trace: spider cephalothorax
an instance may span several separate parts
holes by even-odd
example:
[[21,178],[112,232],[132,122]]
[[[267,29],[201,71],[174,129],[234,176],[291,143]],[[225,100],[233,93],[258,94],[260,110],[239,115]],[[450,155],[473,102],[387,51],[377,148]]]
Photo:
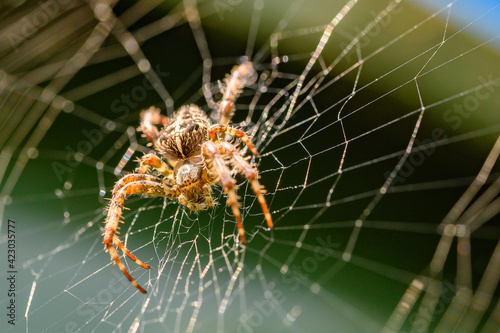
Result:
[[[141,113],[141,125],[138,129],[150,140],[151,144],[161,157],[153,152],[145,155],[139,160],[140,164],[135,173],[129,174],[117,181],[113,189],[113,195],[108,210],[104,232],[104,243],[107,250],[125,275],[141,292],[147,293],[127,272],[116,251],[115,246],[119,247],[124,253],[138,264],[145,268],[150,267],[141,262],[124,247],[116,234],[122,213],[124,202],[128,194],[146,194],[166,197],[172,200],[177,199],[179,203],[194,211],[207,209],[215,204],[212,192],[212,185],[220,184],[227,195],[227,204],[231,207],[236,220],[241,242],[245,244],[245,236],[238,204],[235,181],[232,177],[230,166],[235,167],[238,172],[247,178],[262,208],[268,227],[272,228],[272,220],[265,201],[262,187],[258,181],[258,170],[241,153],[237,146],[224,140],[226,134],[238,139],[249,147],[252,153],[258,155],[246,133],[228,125],[234,110],[234,101],[254,72],[252,63],[247,61],[232,69],[231,75],[224,80],[223,95],[215,110],[219,121],[215,125],[197,105],[182,106],[171,118],[161,115],[159,109],[151,107]],[[157,125],[164,125],[160,132]],[[156,171],[149,171],[151,166]]]

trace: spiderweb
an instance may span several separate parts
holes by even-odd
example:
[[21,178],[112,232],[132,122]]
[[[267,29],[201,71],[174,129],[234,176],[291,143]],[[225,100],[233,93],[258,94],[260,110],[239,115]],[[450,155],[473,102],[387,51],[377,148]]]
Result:
[[[354,332],[498,331],[500,312],[498,285],[500,261],[498,216],[499,202],[500,105],[499,36],[495,23],[500,11],[497,3],[455,1],[428,8],[404,1],[272,1],[268,0],[158,1],[50,1],[40,2],[3,2],[0,27],[0,157],[2,249],[7,249],[7,219],[16,221],[16,309],[15,326],[2,319],[2,331],[49,332],[286,332],[323,331]],[[120,237],[131,252],[152,267],[148,271],[124,258],[128,270],[149,293],[145,296],[132,286],[104,252],[101,233],[107,199],[116,180],[136,167],[135,159],[150,150],[137,131],[140,110],[154,105],[170,116],[181,105],[195,103],[209,113],[221,96],[221,79],[245,55],[254,63],[258,74],[238,98],[232,123],[248,132],[259,152],[256,162],[275,226],[269,232],[258,201],[245,180],[236,176],[248,246],[240,247],[235,220],[220,188],[213,189],[219,204],[213,209],[195,215],[176,203],[158,198],[131,196],[127,200]],[[2,269],[1,290],[7,290],[6,278]],[[11,299],[2,291],[3,310]]]

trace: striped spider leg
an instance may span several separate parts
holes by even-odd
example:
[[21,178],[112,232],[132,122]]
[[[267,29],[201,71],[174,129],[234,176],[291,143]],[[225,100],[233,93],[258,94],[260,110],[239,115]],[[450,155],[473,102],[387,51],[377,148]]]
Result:
[[144,268],[149,269],[148,265],[139,260],[127,250],[117,236],[119,227],[119,223],[124,223],[121,219],[125,200],[127,195],[134,194],[146,194],[173,198],[177,193],[176,189],[172,187],[170,183],[155,176],[144,174],[129,174],[120,179],[114,186],[112,199],[109,205],[103,235],[104,237],[103,242],[112,259],[132,284],[143,293],[147,293],[134,279],[128,272],[119,257],[115,247],[116,246],[133,261]]
[[265,191],[258,181],[258,170],[244,158],[233,144],[223,141],[207,141],[202,146],[202,150],[207,166],[214,174],[218,175],[218,179],[227,195],[227,204],[231,207],[237,223],[238,230],[242,244],[245,244],[245,240],[244,229],[242,225],[241,216],[239,208],[238,197],[236,193],[237,188],[235,184],[235,180],[231,177],[231,172],[226,163],[226,158],[229,158],[229,163],[237,168],[239,173],[248,179],[253,190],[262,208],[269,229],[273,227],[273,222],[263,195]]

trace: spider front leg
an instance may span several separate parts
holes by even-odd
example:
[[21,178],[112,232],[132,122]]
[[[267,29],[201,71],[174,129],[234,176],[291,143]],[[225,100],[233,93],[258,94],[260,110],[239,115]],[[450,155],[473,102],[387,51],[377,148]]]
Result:
[[238,200],[237,198],[235,181],[231,176],[231,172],[226,165],[222,156],[220,155],[214,142],[208,141],[202,145],[202,153],[204,156],[207,167],[215,174],[218,175],[219,180],[227,194],[227,205],[231,207],[236,220],[239,233],[242,244],[245,244],[245,238],[244,231],[241,220],[241,215],[238,206]]
[[246,177],[249,181],[253,191],[254,191],[261,206],[267,223],[269,228],[271,229],[273,225],[271,215],[269,212],[263,193],[265,193],[265,191],[258,181],[258,170],[247,161],[236,148],[231,143],[227,142],[221,142],[218,146],[219,152],[223,155],[229,155],[231,164],[237,168],[240,173]]
[[236,99],[255,72],[253,65],[250,61],[244,61],[243,63],[235,67],[231,70],[231,74],[224,79],[225,86],[223,88],[223,96],[221,100],[218,104],[218,111],[220,114],[220,124],[228,125],[236,107],[234,107]]
[[146,137],[152,142],[147,145],[152,145],[152,143],[155,143],[158,138],[159,134],[158,128],[155,126],[159,124],[164,125],[169,125],[169,118],[160,114],[160,109],[152,106],[148,109],[142,111],[140,115],[141,121],[141,125],[136,129],[143,132],[145,137]]
[[146,174],[149,170],[149,166],[153,166],[158,172],[164,175],[167,179],[173,180],[173,172],[172,168],[154,153],[150,153],[149,154],[145,154],[142,158],[136,161],[140,163],[139,167],[135,170],[140,174]]
[[250,140],[248,136],[242,131],[238,129],[229,126],[217,124],[216,125],[212,125],[208,130],[209,138],[213,141],[217,141],[217,133],[226,133],[238,138],[244,142],[249,148],[254,155],[256,156],[258,155],[257,151]]
[[246,177],[249,181],[253,190],[257,197],[263,211],[269,228],[273,226],[272,220],[263,195],[263,191],[262,187],[258,181],[258,171],[242,157],[238,150],[231,144],[227,142],[215,143],[211,141],[207,141],[202,146],[202,151],[208,168],[213,172],[219,176],[219,180],[227,193],[228,197],[227,202],[231,207],[236,220],[240,237],[242,244],[245,244],[245,238],[241,220],[241,215],[238,206],[238,201],[236,191],[235,181],[231,176],[231,171],[227,166],[225,160],[225,156],[230,156],[230,163],[237,167],[238,171]]
[[120,260],[114,245],[118,246],[125,254],[135,262],[148,270],[149,266],[140,261],[127,250],[116,235],[124,206],[123,206],[127,195],[132,194],[147,194],[172,198],[178,195],[177,191],[158,178],[150,175],[131,174],[125,176],[116,183],[113,192],[113,196],[108,207],[108,211],[105,223],[104,236],[103,242],[111,257],[130,282],[143,293],[147,293],[132,277],[128,272],[123,264]]

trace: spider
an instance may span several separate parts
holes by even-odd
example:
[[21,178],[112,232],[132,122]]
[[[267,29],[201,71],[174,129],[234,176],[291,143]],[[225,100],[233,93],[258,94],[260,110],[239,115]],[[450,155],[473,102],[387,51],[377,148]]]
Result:
[[[235,110],[234,103],[243,88],[254,74],[253,64],[249,61],[244,61],[232,69],[231,74],[226,76],[222,88],[223,96],[216,106],[214,114],[219,118],[218,123],[212,120],[196,105],[182,106],[171,118],[161,115],[159,109],[152,107],[141,112],[141,124],[138,130],[152,142],[148,143],[162,156],[160,157],[154,152],[146,154],[138,160],[139,165],[135,173],[125,175],[115,183],[105,222],[103,242],[112,259],[132,284],[143,293],[148,293],[130,275],[118,255],[115,246],[137,264],[147,269],[151,268],[138,259],[125,248],[117,235],[126,196],[132,194],[143,194],[162,197],[177,201],[192,211],[205,210],[217,204],[212,196],[212,186],[220,184],[227,195],[227,205],[231,207],[236,221],[241,243],[245,245],[245,236],[241,220],[235,181],[232,177],[230,166],[235,167],[238,172],[247,178],[261,206],[269,229],[273,226],[272,220],[263,195],[264,191],[258,180],[258,169],[248,161],[249,157],[244,157],[235,144],[224,140],[225,133],[237,138],[247,146],[253,154],[257,156],[257,151],[246,134],[242,131],[229,125],[231,117]],[[156,126],[164,125],[160,132]],[[151,166],[157,173],[150,171]]]

